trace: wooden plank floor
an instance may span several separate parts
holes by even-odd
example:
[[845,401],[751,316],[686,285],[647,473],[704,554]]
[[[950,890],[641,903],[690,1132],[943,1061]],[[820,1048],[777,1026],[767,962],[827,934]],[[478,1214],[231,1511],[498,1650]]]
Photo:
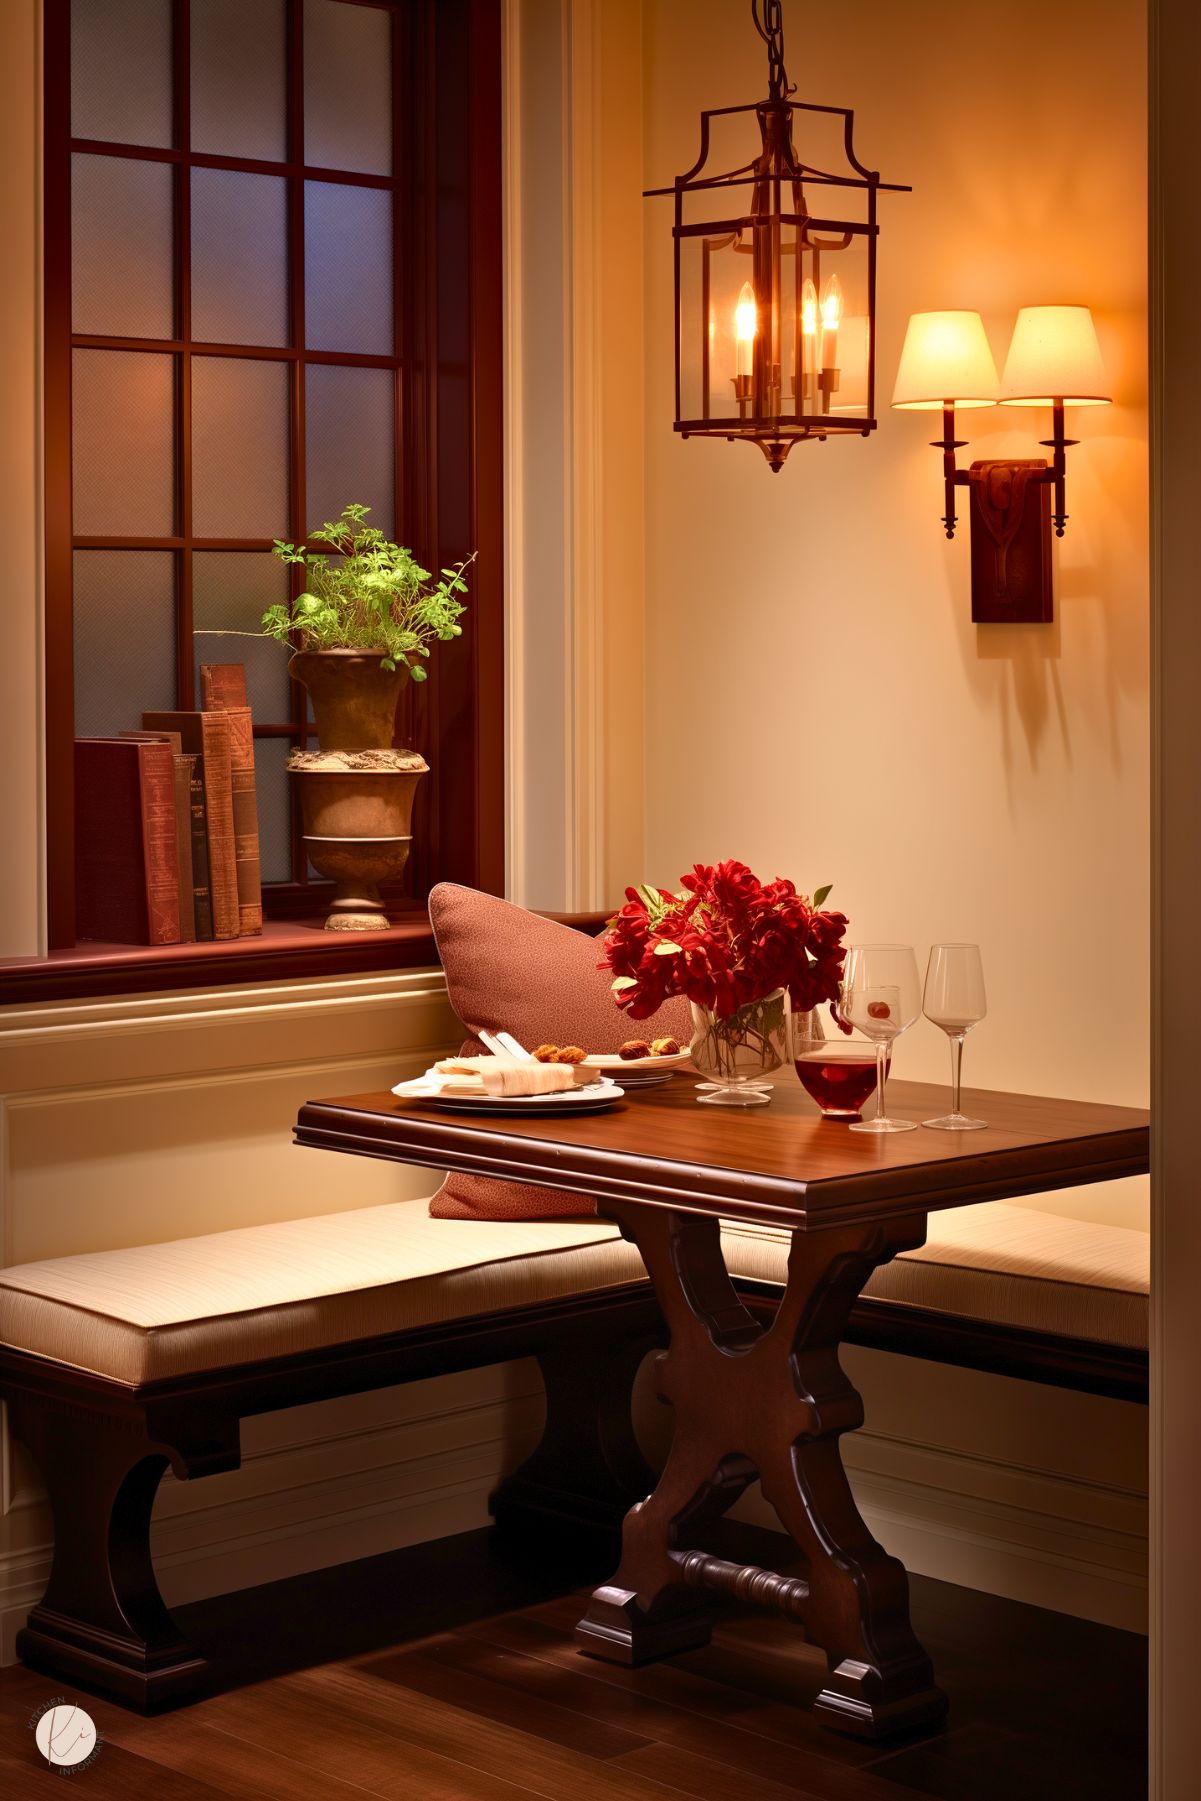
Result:
[[[500,1555],[482,1532],[179,1610],[191,1634],[218,1662],[220,1689],[187,1709],[148,1720],[74,1690],[103,1735],[100,1755],[76,1779],[80,1796],[190,1801],[227,1797],[279,1801],[529,1801],[917,1801],[1059,1801],[1077,1793],[1095,1801],[1136,1801],[1145,1794],[1146,1641],[1128,1634],[915,1577],[913,1619],[952,1701],[949,1726],[936,1736],[880,1747],[838,1737],[815,1724],[805,1707],[821,1683],[824,1660],[779,1621],[724,1612],[711,1646],[635,1672],[578,1656],[569,1635],[582,1606],[571,1585],[596,1574]],[[63,1686],[20,1667],[0,1672],[0,1791],[8,1801],[44,1794],[51,1775],[37,1753],[27,1721]]]

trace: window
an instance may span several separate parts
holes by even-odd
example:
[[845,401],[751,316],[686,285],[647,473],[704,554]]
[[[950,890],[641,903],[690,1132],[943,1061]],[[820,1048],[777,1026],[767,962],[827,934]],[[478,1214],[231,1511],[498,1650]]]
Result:
[[46,0],[46,419],[48,746],[52,943],[73,941],[71,737],[137,727],[143,710],[196,706],[200,661],[244,661],[254,717],[265,901],[273,913],[317,912],[285,765],[310,732],[303,691],[287,677],[286,653],[272,642],[198,635],[217,627],[256,631],[262,610],[299,579],[269,553],[273,538],[297,539],[353,499],[371,504],[373,520],[436,568],[478,549],[465,637],[439,649],[428,684],[406,696],[398,730],[432,764],[416,822],[410,889],[417,898],[441,875],[498,888],[503,883],[501,714],[499,0]]

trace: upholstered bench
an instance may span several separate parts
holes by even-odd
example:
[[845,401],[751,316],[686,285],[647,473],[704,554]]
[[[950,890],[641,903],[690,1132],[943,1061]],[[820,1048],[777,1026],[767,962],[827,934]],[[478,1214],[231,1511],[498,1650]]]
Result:
[[[0,1378],[13,1430],[41,1465],[55,1517],[52,1579],[17,1643],[25,1661],[148,1709],[200,1687],[206,1666],[184,1643],[157,1593],[148,1535],[155,1492],[168,1463],[181,1478],[237,1468],[241,1417],[533,1353],[547,1387],[547,1422],[539,1449],[492,1497],[493,1513],[507,1527],[611,1529],[652,1481],[632,1436],[629,1401],[634,1372],[662,1328],[638,1255],[606,1222],[431,1220],[424,1200],[0,1270]],[[927,1245],[877,1272],[857,1307],[849,1336],[858,1343],[1133,1399],[1146,1399],[1148,1258],[1146,1235],[1000,1203],[932,1215]],[[728,1266],[747,1304],[770,1314],[783,1281],[788,1235],[771,1229],[731,1225],[722,1234]]]
[[185,1643],[158,1594],[150,1556],[149,1529],[155,1493],[168,1464],[183,1479],[239,1467],[239,1421],[247,1415],[534,1354],[546,1386],[547,1420],[539,1448],[492,1498],[498,1520],[511,1527],[617,1530],[626,1510],[653,1482],[632,1435],[629,1403],[634,1373],[659,1332],[659,1315],[637,1253],[602,1222],[465,1223],[431,1218],[420,1200],[146,1246],[66,1257],[0,1269],[0,1380],[12,1432],[32,1453],[48,1489],[56,1533],[51,1578],[17,1643],[29,1664],[148,1710],[203,1686],[206,1665]]

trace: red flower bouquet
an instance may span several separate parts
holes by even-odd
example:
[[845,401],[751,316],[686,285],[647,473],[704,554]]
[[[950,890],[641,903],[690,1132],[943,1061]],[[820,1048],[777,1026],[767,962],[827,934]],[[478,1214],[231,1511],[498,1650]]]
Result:
[[732,860],[714,867],[698,865],[682,879],[682,896],[647,886],[627,889],[627,902],[609,925],[601,967],[612,970],[615,1001],[633,1019],[649,1018],[670,997],[683,996],[722,1019],[784,987],[796,1012],[837,1000],[842,977],[847,919],[840,913],[820,910],[829,888],[808,899],[787,879],[764,884],[743,864]]

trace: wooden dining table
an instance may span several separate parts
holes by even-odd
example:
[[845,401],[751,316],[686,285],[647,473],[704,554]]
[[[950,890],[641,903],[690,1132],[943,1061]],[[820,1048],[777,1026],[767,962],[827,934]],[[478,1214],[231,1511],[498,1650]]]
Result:
[[[738,1109],[699,1104],[691,1078],[628,1095],[608,1112],[572,1115],[566,1108],[465,1114],[379,1092],[311,1102],[301,1110],[294,1135],[301,1144],[564,1190],[589,1197],[640,1250],[671,1335],[658,1366],[658,1392],[674,1409],[674,1437],[658,1486],[626,1516],[620,1567],[595,1594],[576,1631],[581,1649],[592,1656],[632,1665],[695,1647],[710,1636],[706,1591],[735,1595],[795,1620],[828,1657],[828,1677],[813,1707],[825,1724],[869,1739],[935,1725],[947,1704],[910,1622],[906,1571],[875,1541],[857,1507],[842,1464],[839,1437],[863,1424],[863,1403],[838,1361],[848,1315],[873,1269],[924,1243],[929,1212],[1144,1173],[1149,1162],[1149,1117],[1137,1109],[998,1092],[969,1091],[964,1104],[988,1129],[962,1133],[920,1130],[874,1137],[822,1119],[800,1086],[781,1076],[768,1106]],[[786,1575],[710,1556],[696,1543],[755,1479],[800,1551],[803,1575]],[[722,1219],[782,1227],[791,1234],[786,1280],[775,1316],[764,1322],[742,1302],[727,1272],[720,1237]],[[890,1114],[917,1120],[945,1110],[945,1089],[895,1080],[888,1085]]]

